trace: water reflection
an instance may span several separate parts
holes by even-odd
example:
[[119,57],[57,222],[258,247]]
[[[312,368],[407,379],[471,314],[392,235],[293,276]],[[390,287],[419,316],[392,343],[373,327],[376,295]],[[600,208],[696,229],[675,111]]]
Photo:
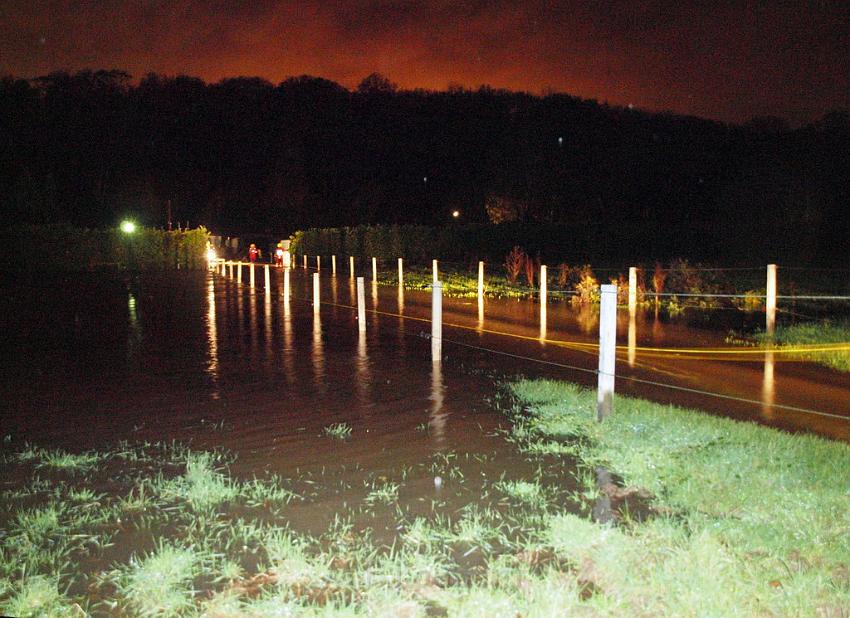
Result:
[[127,357],[128,365],[134,365],[138,357],[141,340],[141,328],[139,322],[136,295],[132,292],[128,292],[128,322]]
[[404,290],[403,286],[399,285],[398,288],[397,298],[398,302],[398,312],[401,316],[404,312]]
[[773,418],[774,414],[773,406],[775,399],[774,372],[775,365],[774,352],[770,347],[765,354],[763,379],[762,388],[762,409],[763,415],[767,418]]
[[478,294],[477,305],[478,312],[476,329],[479,333],[483,332],[484,322],[484,298],[483,294]]
[[314,383],[322,394],[326,391],[324,347],[322,337],[321,314],[316,310],[313,315],[313,338],[311,354],[314,376]]
[[540,332],[539,336],[542,344],[545,345],[545,341],[547,336],[547,304],[545,299],[541,301],[540,308]]
[[274,355],[272,331],[272,304],[271,295],[267,292],[264,296],[264,321],[265,343],[265,348],[266,358],[270,360],[272,359]]
[[[359,332],[357,352],[357,359],[355,368],[356,378],[356,386],[358,398],[363,404],[368,404],[370,401],[370,385],[372,380],[370,362],[368,354],[366,332],[361,330]],[[363,409],[368,409],[368,405],[363,405]]]
[[447,415],[443,410],[445,390],[442,373],[442,364],[438,360],[432,363],[432,374],[430,399],[431,401],[431,408],[429,416],[429,430],[434,442],[435,447],[439,450],[443,447],[445,440],[445,428],[447,420]]
[[595,335],[598,329],[598,321],[599,317],[598,313],[598,309],[590,304],[582,304],[576,313],[576,321],[582,333],[589,335]]
[[206,323],[208,350],[208,360],[206,369],[206,373],[210,376],[213,387],[211,395],[214,400],[219,398],[218,384],[219,376],[219,366],[216,318],[215,280],[211,275],[207,280],[207,293],[208,309],[206,319]]
[[252,289],[249,293],[249,319],[250,351],[252,359],[256,359],[258,355],[258,344],[257,321],[257,297],[255,292]]
[[292,315],[288,291],[289,275],[288,269],[285,273],[285,293],[283,301],[283,314],[284,350],[283,354],[284,372],[288,383],[293,384],[295,380],[295,353],[293,336]]

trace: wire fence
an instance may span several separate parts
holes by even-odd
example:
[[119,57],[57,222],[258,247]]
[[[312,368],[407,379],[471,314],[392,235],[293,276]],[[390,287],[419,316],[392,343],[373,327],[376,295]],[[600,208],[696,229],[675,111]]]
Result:
[[[804,407],[772,402],[768,404],[761,400],[641,378],[636,376],[604,373],[598,370],[477,345],[442,336],[440,342],[535,364],[598,376],[609,375],[618,379],[655,388],[726,400],[761,407],[767,405],[774,409],[845,421],[850,421],[850,416]],[[769,353],[771,358],[806,354],[844,352],[850,353],[850,342],[845,343],[801,345],[782,347],[766,346],[762,348],[721,348],[699,347],[689,348],[617,346],[617,352],[639,353],[644,357],[671,356],[702,360],[707,358],[741,360],[761,356],[755,360],[763,361]],[[598,349],[599,344],[594,342],[549,339],[449,322],[442,322],[443,327],[555,345],[594,354]],[[404,320],[430,324],[432,319],[366,307],[366,313],[394,317]],[[335,302],[320,301],[320,305],[356,310],[356,306]],[[312,304],[312,299],[289,296],[292,300]],[[431,339],[431,334],[418,330],[416,337]],[[412,334],[402,329],[407,336]]]

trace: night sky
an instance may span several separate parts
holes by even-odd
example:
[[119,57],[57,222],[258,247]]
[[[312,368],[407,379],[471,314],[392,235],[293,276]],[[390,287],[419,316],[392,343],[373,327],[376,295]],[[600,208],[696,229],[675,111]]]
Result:
[[137,78],[148,72],[196,75],[210,82],[233,76],[259,76],[276,83],[292,75],[308,74],[328,78],[352,89],[371,72],[381,72],[403,88],[445,89],[452,83],[474,88],[482,84],[540,94],[549,90],[657,111],[665,110],[740,123],[754,116],[777,115],[796,125],[816,119],[831,109],[850,108],[850,1],[684,2],[680,0],[637,0],[592,2],[498,1],[464,2],[453,0],[287,2],[278,0],[231,1],[155,0],[52,1],[4,0],[0,5],[0,73],[32,78],[59,69],[124,69]]

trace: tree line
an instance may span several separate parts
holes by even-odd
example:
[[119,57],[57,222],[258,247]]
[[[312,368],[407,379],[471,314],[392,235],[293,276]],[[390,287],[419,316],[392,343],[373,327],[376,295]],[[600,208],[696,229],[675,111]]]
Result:
[[112,226],[127,215],[146,225],[165,226],[170,212],[174,223],[204,224],[216,234],[260,233],[283,237],[298,229],[379,224],[456,225],[512,222],[532,227],[553,225],[602,239],[624,239],[647,258],[683,256],[731,261],[746,259],[795,259],[826,262],[843,255],[850,228],[850,124],[847,112],[837,111],[794,131],[771,117],[739,126],[679,115],[616,107],[563,94],[534,95],[488,88],[452,87],[445,91],[401,90],[380,74],[370,75],[352,92],[322,77],[296,76],[275,85],[259,78],[239,77],[208,84],[195,77],[148,74],[136,82],[125,71],[105,70],[52,74],[35,79],[0,79],[0,202],[6,223],[62,223],[90,227]]

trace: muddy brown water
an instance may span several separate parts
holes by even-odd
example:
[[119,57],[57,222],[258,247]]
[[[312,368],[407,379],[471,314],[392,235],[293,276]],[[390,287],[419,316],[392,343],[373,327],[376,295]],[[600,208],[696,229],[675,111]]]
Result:
[[[136,275],[4,276],[0,301],[3,435],[76,450],[108,446],[120,440],[185,440],[201,448],[220,446],[238,453],[237,468],[247,474],[269,471],[285,475],[336,465],[379,471],[419,462],[440,452],[484,453],[494,472],[523,461],[496,431],[507,422],[488,402],[494,393],[494,375],[547,376],[593,385],[596,376],[560,365],[593,370],[596,354],[566,347],[556,342],[595,342],[598,325],[595,306],[576,310],[564,302],[551,302],[543,328],[537,302],[487,298],[482,309],[475,300],[444,298],[444,364],[435,366],[430,362],[430,342],[420,334],[430,332],[430,293],[366,284],[368,332],[362,337],[357,331],[354,281],[322,271],[322,306],[317,318],[313,309],[311,271],[292,270],[290,301],[283,298],[283,271],[272,269],[270,294],[263,289],[263,270],[258,268],[256,288],[219,275],[199,271]],[[675,355],[645,357],[639,347],[722,347],[729,328],[745,327],[762,316],[733,311],[719,317],[703,310],[671,320],[641,312],[630,326],[628,314],[621,311],[618,344],[633,341],[639,349],[618,359],[617,391],[842,440],[850,440],[850,421],[781,409],[781,405],[802,407],[850,418],[850,376],[804,362],[691,360]],[[346,442],[320,438],[323,427],[339,421],[352,425],[354,437]],[[750,400],[756,403],[725,399],[628,381],[627,376]]]

